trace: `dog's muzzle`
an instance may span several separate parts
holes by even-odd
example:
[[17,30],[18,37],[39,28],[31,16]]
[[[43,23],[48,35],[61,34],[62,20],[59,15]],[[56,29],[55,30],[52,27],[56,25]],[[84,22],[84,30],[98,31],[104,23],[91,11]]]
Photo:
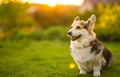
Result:
[[72,36],[72,32],[71,32],[66,33],[70,36],[72,41],[74,41],[81,37],[81,34],[77,36]]

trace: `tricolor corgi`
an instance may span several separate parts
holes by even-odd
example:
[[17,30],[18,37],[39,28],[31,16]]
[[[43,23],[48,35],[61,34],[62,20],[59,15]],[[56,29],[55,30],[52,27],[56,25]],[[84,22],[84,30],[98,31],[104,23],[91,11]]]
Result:
[[80,20],[80,17],[78,16],[75,18],[71,26],[71,28],[68,32],[68,35],[71,39],[70,50],[71,48],[71,54],[73,58],[77,64],[79,69],[80,69],[80,74],[87,74],[88,72],[92,72],[93,70],[93,76],[99,76],[101,75],[100,71],[105,68],[111,66],[113,62],[113,57],[110,51],[104,47],[102,43],[101,42],[97,40],[95,32],[93,31],[95,22],[96,21],[96,17],[97,16],[93,15],[86,21]]

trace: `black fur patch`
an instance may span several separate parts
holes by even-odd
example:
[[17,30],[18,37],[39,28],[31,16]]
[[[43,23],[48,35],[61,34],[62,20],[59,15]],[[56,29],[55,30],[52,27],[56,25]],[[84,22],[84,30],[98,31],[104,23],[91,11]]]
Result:
[[103,48],[101,47],[103,47],[101,43],[97,40],[95,40],[91,42],[92,49],[91,47],[91,53],[93,53],[97,54],[101,52]]
[[108,49],[104,48],[103,51],[103,53],[102,54],[106,61],[106,64],[101,68],[104,69],[108,67],[111,60],[113,59],[112,54]]

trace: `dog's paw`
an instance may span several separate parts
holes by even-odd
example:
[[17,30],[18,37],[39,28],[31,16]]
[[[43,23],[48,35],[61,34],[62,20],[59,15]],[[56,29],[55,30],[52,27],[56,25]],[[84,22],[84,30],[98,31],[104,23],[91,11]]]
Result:
[[86,75],[88,73],[85,71],[80,71],[81,76],[82,75]]
[[93,74],[94,77],[99,77],[100,75],[100,71],[94,71]]

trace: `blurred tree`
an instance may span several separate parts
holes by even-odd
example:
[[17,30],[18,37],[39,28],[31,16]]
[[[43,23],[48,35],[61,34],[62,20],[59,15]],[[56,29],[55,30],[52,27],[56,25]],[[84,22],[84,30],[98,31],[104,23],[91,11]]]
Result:
[[15,2],[21,2],[21,0],[1,0],[2,5],[4,3]]
[[107,41],[112,40],[116,41],[120,41],[120,36],[119,38],[120,34],[120,30],[119,32],[120,28],[120,21],[119,23],[120,15],[120,5],[116,4],[113,6],[109,4],[105,5],[99,4],[97,8],[99,8],[97,9],[101,11],[98,11],[99,16],[97,25],[96,30],[96,31],[98,34],[99,38],[100,38]]
[[21,1],[19,0],[2,0],[2,3],[0,5],[0,27],[5,33],[9,34],[8,36],[7,34],[7,37],[11,36],[11,34],[14,35],[16,34],[19,27],[27,26],[31,26],[35,25],[35,23],[33,19],[28,15],[26,11],[27,9],[30,5],[31,4],[25,3],[21,3]]
[[[17,3],[10,0],[2,0],[2,4],[0,6],[1,7],[0,12],[1,15],[0,16],[1,23],[0,24],[4,25],[6,29],[11,29],[11,28],[16,26],[16,20],[18,16],[19,10],[19,5],[15,4]],[[16,8],[16,6],[17,6],[17,7]],[[14,25],[14,26],[13,27],[13,25]]]
[[4,25],[7,30],[9,29],[9,30],[16,27],[21,24],[24,23],[26,23],[22,21],[27,21],[28,22],[33,20],[28,19],[31,18],[27,15],[26,10],[30,5],[31,4],[25,3],[24,4],[19,1],[21,0],[3,0],[3,2],[0,6],[0,25]]
[[[65,5],[58,5],[54,7],[51,7],[47,5],[34,5],[30,7],[29,12],[31,16],[31,13],[33,17],[42,28],[47,28],[51,26],[61,25],[65,25],[63,26],[70,24],[71,24],[71,23],[73,19],[73,17],[74,17],[79,14],[78,6],[73,6],[69,5],[63,6]],[[35,6],[37,9],[33,11],[32,9],[31,11],[31,7],[33,9]]]

